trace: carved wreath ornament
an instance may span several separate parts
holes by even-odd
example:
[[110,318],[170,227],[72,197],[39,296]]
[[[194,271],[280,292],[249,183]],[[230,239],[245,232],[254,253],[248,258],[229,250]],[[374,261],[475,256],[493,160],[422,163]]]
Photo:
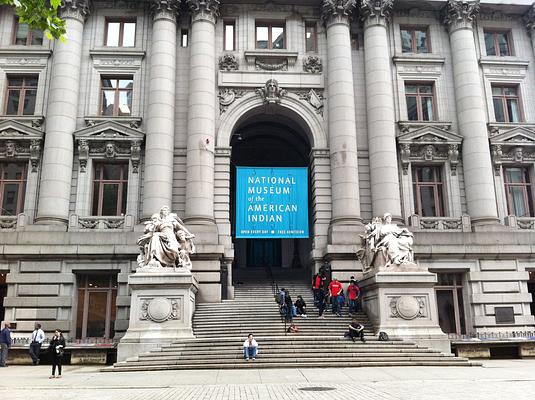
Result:
[[177,299],[157,298],[147,299],[142,301],[140,320],[148,320],[160,323],[170,320],[176,320],[180,318],[179,311],[179,304]]

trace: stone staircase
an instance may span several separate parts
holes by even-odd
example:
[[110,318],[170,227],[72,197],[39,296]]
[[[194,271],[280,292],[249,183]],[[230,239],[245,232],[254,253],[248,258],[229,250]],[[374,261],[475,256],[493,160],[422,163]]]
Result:
[[[235,286],[235,299],[216,303],[198,304],[193,320],[195,338],[179,340],[161,348],[115,364],[105,371],[136,371],[182,369],[286,368],[291,367],[340,367],[417,365],[422,366],[462,366],[477,365],[465,359],[443,354],[437,351],[420,347],[410,342],[393,340],[387,341],[378,341],[364,313],[359,313],[356,318],[366,326],[365,332],[366,344],[359,341],[354,343],[342,336],[351,320],[347,315],[347,306],[343,311],[344,317],[334,316],[328,308],[325,313],[325,319],[318,319],[318,311],[314,308],[310,285],[303,279],[296,281],[283,276],[275,276],[280,286],[288,289],[293,300],[302,295],[308,306],[309,318],[295,317],[294,322],[300,329],[299,333],[286,333],[284,321],[281,317],[268,280],[257,270]],[[259,344],[259,353],[256,360],[247,362],[243,359],[242,344],[249,333],[253,333]]]

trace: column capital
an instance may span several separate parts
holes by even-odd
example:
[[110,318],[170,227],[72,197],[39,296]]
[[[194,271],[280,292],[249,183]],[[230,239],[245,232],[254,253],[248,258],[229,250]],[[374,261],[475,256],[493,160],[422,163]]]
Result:
[[380,25],[387,26],[390,19],[391,19],[394,0],[360,0],[359,5],[360,18],[364,25],[366,27],[374,25]]
[[533,39],[535,39],[535,2],[529,9],[527,13],[524,15],[523,19],[528,32],[532,38]]
[[450,33],[455,30],[464,28],[473,29],[473,23],[480,11],[480,0],[473,0],[469,1],[463,0],[449,0],[443,10],[444,15],[443,20],[444,24],[449,28]]
[[192,18],[192,22],[199,20],[206,20],[215,23],[220,13],[219,12],[220,0],[187,0],[187,4]]
[[59,10],[59,13],[62,18],[70,18],[77,19],[83,23],[86,20],[90,13],[90,9],[92,5],[92,0],[63,0]]
[[163,19],[167,19],[175,21],[179,13],[179,11],[181,0],[151,0],[150,5],[150,10],[154,20]]
[[321,18],[326,26],[336,23],[340,23],[349,25],[350,18],[356,7],[356,0],[323,0],[321,7]]

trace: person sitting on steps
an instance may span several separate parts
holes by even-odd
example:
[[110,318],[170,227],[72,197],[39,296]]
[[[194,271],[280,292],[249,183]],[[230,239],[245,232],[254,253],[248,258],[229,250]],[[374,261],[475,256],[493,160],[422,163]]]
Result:
[[344,334],[344,337],[349,337],[354,343],[356,337],[360,337],[361,341],[365,343],[364,332],[364,326],[358,322],[356,318],[353,318],[351,323],[348,326],[349,331]]
[[306,308],[306,304],[302,296],[298,296],[296,301],[294,305],[295,305],[297,312],[297,314],[304,318],[307,318]]
[[254,338],[252,333],[250,333],[247,338],[244,342],[243,345],[243,349],[244,359],[248,362],[251,357],[253,361],[254,361],[258,352],[258,344],[256,340]]

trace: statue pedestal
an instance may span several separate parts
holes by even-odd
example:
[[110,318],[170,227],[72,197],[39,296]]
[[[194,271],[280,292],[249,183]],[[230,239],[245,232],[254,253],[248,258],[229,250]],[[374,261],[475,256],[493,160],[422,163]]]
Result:
[[128,329],[118,346],[118,361],[123,361],[130,357],[136,356],[140,353],[160,347],[164,344],[168,344],[179,338],[188,337],[193,337],[192,324],[192,318],[195,307],[195,298],[199,285],[197,281],[190,271],[186,270],[175,271],[163,268],[154,269],[144,268],[129,276],[128,283],[131,293],[130,320]]
[[415,264],[410,263],[409,270],[382,271],[365,274],[364,279],[358,283],[363,291],[363,307],[377,331],[384,331],[392,338],[399,338],[413,341],[420,345],[439,350],[445,353],[451,353],[450,343],[445,333],[443,333],[439,325],[436,298],[434,288],[437,279],[436,275],[425,270],[419,270]]

